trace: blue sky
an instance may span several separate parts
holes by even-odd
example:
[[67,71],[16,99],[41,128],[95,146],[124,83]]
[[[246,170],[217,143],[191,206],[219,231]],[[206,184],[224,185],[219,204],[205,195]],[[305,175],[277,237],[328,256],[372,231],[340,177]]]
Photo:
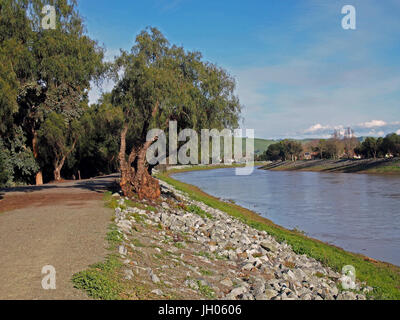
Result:
[[[89,35],[105,46],[109,60],[119,53],[119,48],[130,49],[137,34],[148,25],[158,27],[173,44],[183,45],[187,50],[201,50],[205,59],[224,67],[236,78],[238,95],[244,107],[242,127],[254,129],[257,138],[287,138],[328,137],[333,130],[351,126],[358,135],[380,136],[392,132],[400,132],[400,0],[263,0],[257,1],[217,0],[149,0],[143,1],[121,0],[79,0],[79,10],[85,20]],[[341,25],[343,6],[350,4],[356,8],[357,30],[344,30]],[[91,102],[95,101],[99,94],[99,88],[94,88],[90,94]],[[113,84],[105,83],[102,90],[108,91]]]

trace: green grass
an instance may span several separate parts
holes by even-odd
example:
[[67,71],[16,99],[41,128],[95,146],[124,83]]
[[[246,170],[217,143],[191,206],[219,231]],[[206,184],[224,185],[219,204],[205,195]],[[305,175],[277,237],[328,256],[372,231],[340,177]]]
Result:
[[112,197],[112,193],[110,191],[106,191],[103,196],[103,200],[105,201],[105,206],[109,208],[114,209],[118,207],[118,198],[116,197]]
[[[245,164],[231,164],[227,165],[223,164],[209,165],[203,165],[199,164],[201,165],[195,165],[190,167],[180,168],[174,168],[170,170],[169,169],[167,174],[169,174],[178,173],[192,171],[197,171],[210,170],[228,168],[240,168],[245,166]],[[256,162],[258,161],[254,162],[254,166],[265,165],[265,162]]]
[[197,187],[172,179],[169,175],[171,172],[161,174],[157,176],[177,189],[186,193],[194,200],[202,202],[211,207],[225,212],[252,227],[258,230],[265,231],[274,237],[279,242],[287,242],[297,254],[305,254],[312,257],[335,270],[340,272],[343,266],[347,265],[351,265],[355,267],[357,274],[357,279],[363,282],[374,288],[372,295],[377,299],[391,299],[400,300],[400,267],[386,263],[367,261],[365,256],[348,252],[340,248],[324,243],[323,242],[289,230],[279,226],[251,211],[231,203],[223,202],[216,198],[203,192]]
[[202,268],[201,267],[199,271],[202,275],[207,276],[212,276],[214,273],[212,271]]
[[123,265],[115,255],[109,255],[105,262],[96,264],[89,267],[89,269],[73,275],[72,280],[75,288],[86,291],[88,295],[95,299],[108,300],[121,300],[120,292],[123,290],[123,286],[117,275],[117,272]]
[[194,255],[198,256],[202,256],[208,258],[208,259],[212,259],[213,258],[211,254],[208,252],[202,251],[198,251],[200,252],[195,252]]
[[113,224],[112,223],[109,227],[109,231],[106,236],[106,240],[108,241],[109,245],[109,249],[112,250],[122,243],[123,238],[122,234],[118,231],[116,226]]
[[181,242],[178,242],[174,243],[174,245],[176,248],[183,249],[185,248],[185,245]]
[[185,208],[189,212],[193,213],[202,217],[205,218],[213,219],[214,217],[209,213],[203,210],[199,207],[195,205],[191,205]]
[[199,288],[198,291],[204,296],[209,299],[213,299],[215,298],[215,294],[213,290],[207,285],[203,285],[198,279],[197,284]]
[[136,239],[132,239],[131,242],[135,247],[145,247],[145,246],[144,244],[139,241],[141,240]]
[[400,174],[400,165],[397,166],[393,165],[387,165],[389,166],[384,166],[373,169],[369,169],[365,170],[366,173],[370,173],[389,174]]

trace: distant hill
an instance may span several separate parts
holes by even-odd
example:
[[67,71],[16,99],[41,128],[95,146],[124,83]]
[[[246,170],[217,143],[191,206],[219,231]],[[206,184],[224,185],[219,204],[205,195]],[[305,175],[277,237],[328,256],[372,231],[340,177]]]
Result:
[[[255,155],[260,155],[266,151],[268,149],[269,145],[273,144],[277,142],[276,140],[269,140],[265,139],[255,138],[254,141],[254,151]],[[241,138],[243,139],[242,145],[243,153],[244,155],[246,149],[245,141],[244,143],[245,138]],[[250,143],[252,139],[249,139]]]

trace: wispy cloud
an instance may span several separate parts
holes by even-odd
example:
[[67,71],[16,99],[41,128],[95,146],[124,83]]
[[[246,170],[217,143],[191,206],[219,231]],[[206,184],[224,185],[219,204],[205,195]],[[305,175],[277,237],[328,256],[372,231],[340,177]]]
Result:
[[372,128],[383,127],[387,125],[387,123],[385,121],[381,120],[373,120],[371,121],[370,121],[359,124],[360,127],[368,128]]
[[316,124],[312,126],[305,130],[304,133],[310,133],[314,134],[314,133],[323,131],[328,129],[332,129],[331,128],[330,126],[324,126],[320,124]]
[[382,120],[372,120],[363,123],[355,124],[349,124],[327,125],[315,124],[304,130],[296,133],[296,137],[303,137],[307,138],[318,137],[322,138],[331,136],[334,130],[338,130],[339,132],[343,134],[346,128],[351,127],[349,128],[353,129],[356,136],[371,136],[380,137],[395,132],[400,132],[400,122],[386,122]]

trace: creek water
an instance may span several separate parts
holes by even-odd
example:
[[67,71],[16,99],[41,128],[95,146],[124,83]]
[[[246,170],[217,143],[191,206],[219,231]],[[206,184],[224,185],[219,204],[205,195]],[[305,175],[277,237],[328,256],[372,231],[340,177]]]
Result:
[[197,186],[207,193],[225,200],[232,200],[237,204],[256,212],[277,224],[289,229],[297,228],[310,236],[335,245],[349,251],[361,253],[372,258],[400,265],[400,177],[387,175],[351,174],[332,173],[269,171],[256,169],[250,176],[237,176],[233,168],[220,169],[179,173],[172,175],[176,179]]

